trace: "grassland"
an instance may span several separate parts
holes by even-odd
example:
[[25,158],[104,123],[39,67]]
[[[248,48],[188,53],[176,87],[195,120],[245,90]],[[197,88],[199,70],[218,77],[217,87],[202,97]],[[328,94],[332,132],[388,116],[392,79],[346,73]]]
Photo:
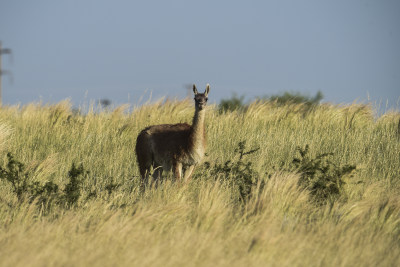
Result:
[[[84,167],[77,200],[66,204],[48,199],[42,202],[37,199],[18,197],[12,185],[3,177],[0,181],[0,266],[400,266],[400,113],[390,112],[376,119],[370,106],[354,104],[346,106],[320,105],[310,109],[301,104],[279,106],[273,103],[253,103],[246,111],[221,113],[212,105],[207,111],[206,126],[208,137],[207,161],[213,166],[237,159],[235,149],[240,141],[246,140],[247,148],[261,148],[245,158],[260,180],[246,200],[238,199],[234,179],[221,179],[210,169],[200,166],[189,184],[182,185],[167,179],[157,187],[148,188],[144,193],[139,190],[138,172],[134,149],[137,134],[145,126],[162,123],[190,122],[194,111],[193,103],[189,101],[163,101],[138,107],[128,112],[127,105],[108,110],[93,108],[84,114],[72,110],[70,102],[66,101],[53,105],[32,104],[20,107],[1,107],[0,112],[0,166],[6,170],[9,151],[18,162],[24,163],[24,173],[29,182],[40,186],[50,182],[59,186],[59,191],[65,193],[70,177],[71,164]],[[288,170],[298,148],[308,145],[310,158],[329,152],[330,163],[334,166],[355,165],[357,170],[343,177],[344,184],[338,196],[321,204],[314,201],[308,188],[299,185],[300,173]]]

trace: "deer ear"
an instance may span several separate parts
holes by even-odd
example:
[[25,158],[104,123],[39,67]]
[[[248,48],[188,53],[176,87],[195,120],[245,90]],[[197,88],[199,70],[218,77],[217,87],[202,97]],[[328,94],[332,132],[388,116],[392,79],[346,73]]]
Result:
[[207,96],[209,92],[210,88],[210,86],[211,85],[207,84],[206,89],[204,95]]
[[198,93],[197,89],[194,83],[193,86],[193,91],[196,96]]

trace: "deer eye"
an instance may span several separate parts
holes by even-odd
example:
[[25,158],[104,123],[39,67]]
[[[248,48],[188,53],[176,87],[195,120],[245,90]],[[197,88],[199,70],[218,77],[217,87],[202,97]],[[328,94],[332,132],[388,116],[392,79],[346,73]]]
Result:
[[205,100],[208,101],[208,98],[206,96]]

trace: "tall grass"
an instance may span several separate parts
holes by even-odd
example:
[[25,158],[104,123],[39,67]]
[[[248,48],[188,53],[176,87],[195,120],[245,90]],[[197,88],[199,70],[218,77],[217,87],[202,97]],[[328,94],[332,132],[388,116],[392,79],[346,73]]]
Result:
[[[84,114],[74,111],[67,100],[54,105],[32,104],[20,107],[1,107],[0,112],[0,166],[7,166],[7,152],[23,163],[31,181],[43,185],[47,182],[57,183],[63,193],[70,182],[71,165],[83,166],[85,174],[80,176],[79,199],[72,205],[48,205],[36,199],[19,200],[6,180],[0,179],[0,266],[291,266],[400,266],[400,152],[399,113],[389,113],[375,119],[373,110],[367,105],[336,106],[327,104],[306,108],[302,104],[280,105],[269,102],[252,104],[244,111],[221,112],[215,107],[209,107],[206,117],[208,144],[206,162],[221,164],[235,158],[237,144],[245,139],[248,148],[261,148],[245,157],[261,180],[255,184],[247,201],[237,201],[232,181],[221,179],[210,169],[200,166],[189,184],[181,185],[167,179],[157,187],[150,187],[144,192],[139,191],[139,178],[134,149],[136,137],[140,130],[150,124],[189,122],[195,110],[191,101],[161,101],[135,108],[131,111],[125,106],[105,110],[95,107]],[[298,149],[309,145],[310,157],[332,152],[330,162],[336,166],[355,165],[357,170],[344,178],[345,182],[340,196],[321,205],[314,202],[309,190],[299,184],[301,174],[288,170]]]

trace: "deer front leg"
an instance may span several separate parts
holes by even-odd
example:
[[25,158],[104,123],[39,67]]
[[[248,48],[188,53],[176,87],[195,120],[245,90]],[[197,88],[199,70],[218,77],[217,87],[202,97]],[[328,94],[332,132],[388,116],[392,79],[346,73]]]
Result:
[[181,181],[182,175],[182,163],[178,162],[174,162],[173,167],[174,177],[175,175],[176,180]]
[[185,171],[184,179],[183,179],[185,183],[186,183],[190,180],[195,167],[195,165],[190,165]]

